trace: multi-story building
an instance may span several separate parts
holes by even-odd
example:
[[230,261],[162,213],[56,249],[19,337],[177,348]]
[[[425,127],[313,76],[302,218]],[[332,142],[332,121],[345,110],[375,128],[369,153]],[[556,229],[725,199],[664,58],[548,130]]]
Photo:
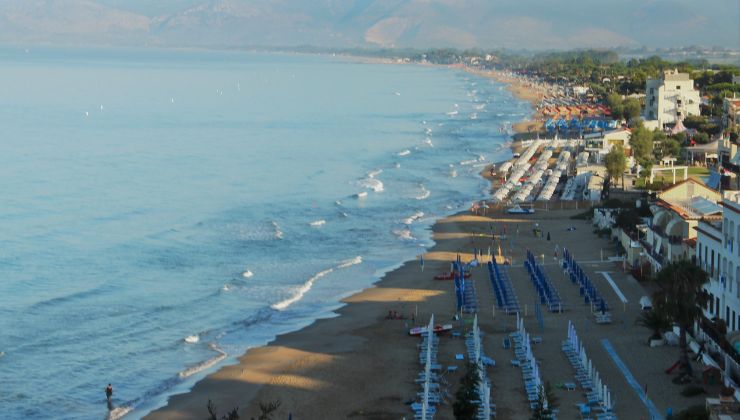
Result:
[[721,198],[720,193],[689,177],[688,180],[680,182],[658,194],[656,203],[650,206],[653,216],[640,239],[644,249],[644,257],[651,265],[654,272],[660,271],[665,264],[682,259],[692,260],[695,256],[695,248],[697,233],[695,229],[701,219],[721,213],[721,208],[716,204]]
[[740,191],[727,191],[723,193],[722,206],[722,213],[716,217],[708,217],[700,220],[696,228],[697,234],[697,263],[709,274],[710,280],[705,287],[710,297],[708,306],[705,310],[705,315],[710,319],[714,317],[725,320],[728,332],[740,330]]
[[647,79],[646,84],[646,93],[644,119],[657,121],[657,127],[662,129],[668,124],[674,124],[689,115],[700,115],[700,95],[688,73],[680,73],[676,70],[666,70],[661,79]]
[[729,131],[733,129],[740,124],[740,99],[733,94],[733,98],[724,98],[723,102],[723,106],[722,123],[724,129]]

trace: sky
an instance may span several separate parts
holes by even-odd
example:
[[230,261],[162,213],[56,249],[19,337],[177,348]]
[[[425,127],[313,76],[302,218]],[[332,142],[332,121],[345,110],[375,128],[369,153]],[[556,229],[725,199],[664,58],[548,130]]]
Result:
[[740,49],[740,0],[381,0],[2,0],[0,4],[0,43],[87,44],[220,47],[249,46],[283,46],[306,45],[340,47],[432,47],[538,49],[560,49],[627,46],[670,47],[698,45]]

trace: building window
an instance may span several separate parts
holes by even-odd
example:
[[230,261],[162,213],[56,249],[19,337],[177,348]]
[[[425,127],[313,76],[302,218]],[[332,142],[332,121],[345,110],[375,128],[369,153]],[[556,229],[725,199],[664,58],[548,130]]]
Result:
[[732,314],[732,331],[735,331],[736,329],[736,313],[733,309]]
[[676,88],[676,90],[681,90],[681,86],[679,85],[677,85]]
[[716,312],[714,312],[715,315],[719,317],[720,315],[720,304],[718,296],[716,299],[715,297],[715,302]]
[[711,266],[710,277],[714,277],[714,261],[715,259],[714,250],[711,250]]
[[708,305],[710,314],[712,314],[714,311],[714,297],[711,293],[709,294]]
[[652,96],[654,93],[654,88],[651,87],[649,91],[649,92]]
[[726,306],[726,314],[725,319],[728,323],[730,319],[730,310],[729,306]]

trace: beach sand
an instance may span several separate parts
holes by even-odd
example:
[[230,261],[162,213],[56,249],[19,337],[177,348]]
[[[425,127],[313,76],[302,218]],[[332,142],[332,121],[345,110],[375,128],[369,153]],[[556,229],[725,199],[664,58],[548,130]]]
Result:
[[[455,299],[452,281],[432,280],[433,275],[449,269],[450,263],[459,252],[464,261],[471,259],[473,248],[497,250],[500,242],[504,253],[514,257],[510,275],[522,307],[526,305],[525,324],[531,334],[542,338],[542,343],[533,347],[534,356],[540,361],[543,379],[552,383],[572,382],[574,373],[560,349],[560,342],[565,339],[568,320],[572,320],[605,384],[611,389],[617,415],[625,419],[649,419],[647,409],[603,347],[601,340],[606,338],[662,413],[702,402],[704,397],[684,398],[679,395],[682,386],[674,385],[663,371],[678,358],[676,347],[649,348],[645,342],[650,332],[633,324],[639,312],[639,298],[648,293],[632,277],[622,272],[620,264],[600,260],[616,253],[611,243],[594,235],[589,222],[569,219],[578,210],[545,212],[527,216],[458,214],[438,221],[433,227],[436,244],[425,256],[424,273],[417,261],[412,261],[389,273],[373,287],[344,299],[347,305],[336,311],[339,317],[320,320],[302,330],[280,336],[267,346],[249,350],[235,365],[225,367],[201,381],[189,393],[172,397],[167,406],[150,414],[146,419],[202,419],[207,416],[206,405],[210,398],[222,412],[238,406],[242,417],[258,416],[259,404],[279,400],[281,404],[275,418],[314,419],[367,418],[372,419],[413,418],[413,413],[405,403],[416,398],[419,387],[413,381],[421,368],[418,361],[418,338],[408,336],[408,328],[426,323],[433,312],[438,323],[453,323],[456,330],[463,332],[471,324],[452,320]],[[479,306],[479,323],[484,334],[483,351],[498,362],[487,371],[492,382],[492,399],[497,404],[499,419],[527,419],[530,415],[519,370],[509,364],[514,351],[502,349],[502,339],[515,328],[515,317],[493,312],[494,299],[485,266],[473,270]],[[575,286],[564,275],[554,259],[555,244],[570,249],[613,309],[613,324],[597,325]],[[539,326],[534,314],[536,293],[522,264],[526,248],[545,261],[545,268],[568,307],[563,314],[544,313],[543,329]],[[444,365],[458,365],[458,373],[447,375],[449,394],[454,395],[465,365],[453,357],[457,353],[466,354],[464,340],[446,336],[440,340],[438,361]],[[556,389],[562,419],[579,418],[574,404],[583,401],[582,392]],[[621,302],[599,271],[608,271],[627,299],[626,305]],[[454,397],[438,408],[437,418],[454,418],[451,407]],[[534,237],[532,228],[535,221],[552,236],[552,241]],[[505,228],[508,236],[506,240],[491,242],[491,225],[497,234]],[[406,320],[389,320],[384,317],[393,309],[406,316]],[[416,312],[416,323],[408,319]],[[576,231],[565,231],[575,225]]]

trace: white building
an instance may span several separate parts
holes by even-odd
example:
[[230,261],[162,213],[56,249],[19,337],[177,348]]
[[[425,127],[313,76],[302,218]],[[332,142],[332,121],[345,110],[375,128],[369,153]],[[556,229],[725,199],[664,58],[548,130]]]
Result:
[[695,246],[697,234],[695,228],[700,221],[721,213],[721,208],[715,203],[722,198],[718,192],[693,179],[689,178],[659,193],[656,201],[650,208],[653,216],[646,230],[641,238],[645,253],[644,257],[650,264],[654,272],[660,271],[664,265],[674,261],[683,260],[691,260],[695,255]]
[[676,70],[667,70],[661,79],[648,79],[646,83],[646,98],[644,116],[646,120],[656,120],[658,128],[663,128],[667,124],[675,124],[678,120],[690,115],[700,115],[700,95],[688,73],[680,73]]
[[717,317],[726,321],[728,332],[740,330],[740,192],[734,191],[728,191],[723,194],[721,217],[713,218],[708,218],[701,220],[696,228],[697,234],[697,263],[709,274],[710,280],[705,287],[710,297],[708,306],[705,310],[705,315],[709,318]]

